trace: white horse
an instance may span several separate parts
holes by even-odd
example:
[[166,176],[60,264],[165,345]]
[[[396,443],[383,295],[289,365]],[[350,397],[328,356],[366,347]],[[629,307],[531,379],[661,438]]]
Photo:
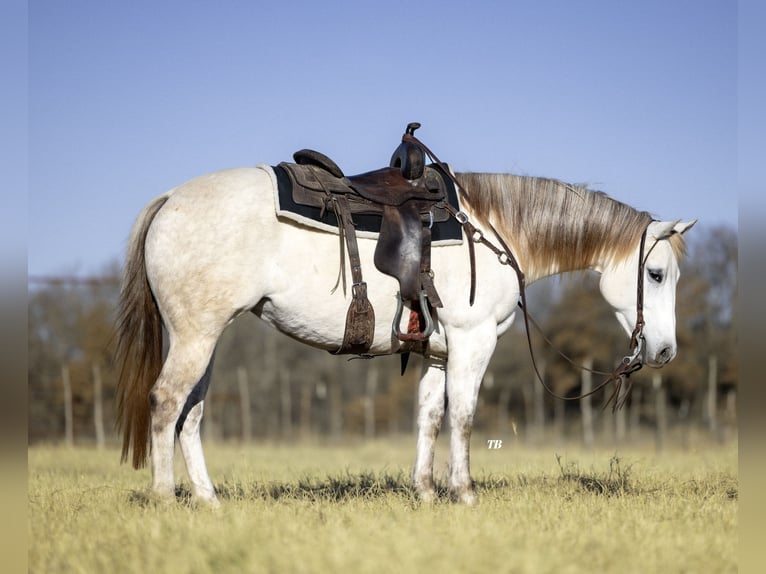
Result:
[[[200,430],[213,353],[222,331],[237,317],[250,311],[288,336],[318,348],[333,351],[341,346],[351,293],[331,292],[338,273],[338,236],[279,219],[275,207],[275,174],[269,166],[220,171],[194,179],[154,199],[142,211],[132,229],[121,296],[117,357],[121,367],[118,385],[118,418],[123,430],[123,461],[131,455],[134,467],[143,466],[150,451],[154,494],[170,497],[174,495],[173,456],[177,435],[195,498],[216,505],[218,501],[204,461]],[[641,235],[646,231],[644,361],[658,368],[676,356],[675,293],[684,242],[681,235],[695,223],[660,222],[603,194],[554,180],[499,174],[457,174],[470,199],[463,198],[462,211],[477,228],[491,238],[490,223],[512,249],[529,282],[553,274],[576,269],[592,269],[601,273],[600,290],[629,334],[636,321],[638,252]],[[513,322],[520,290],[515,272],[481,244],[476,246],[476,292],[474,305],[469,305],[469,259],[466,245],[434,246],[432,253],[435,286],[444,305],[436,312],[437,326],[427,345],[419,389],[418,436],[412,483],[420,500],[434,499],[433,464],[435,442],[448,404],[451,434],[449,490],[453,500],[471,505],[476,502],[469,467],[469,443],[480,384],[499,337]],[[379,273],[373,263],[374,239],[359,238],[359,253],[376,319],[371,355],[401,353],[401,343],[392,335],[391,322],[396,310],[398,286],[395,279]],[[166,359],[162,362],[162,328],[167,332],[169,346]],[[406,331],[406,312],[400,329]]]

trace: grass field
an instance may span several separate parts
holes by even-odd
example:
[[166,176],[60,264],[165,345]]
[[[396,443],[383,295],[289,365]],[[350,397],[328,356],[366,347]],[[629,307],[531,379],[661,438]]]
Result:
[[[259,572],[441,572],[695,572],[737,572],[737,444],[655,455],[652,449],[632,448],[587,452],[571,447],[543,447],[533,450],[512,444],[490,451],[479,437],[473,439],[472,466],[481,500],[476,508],[451,505],[445,495],[433,505],[419,504],[408,488],[408,472],[414,453],[414,439],[339,445],[207,445],[208,464],[222,501],[220,510],[194,507],[182,480],[175,502],[160,503],[145,495],[150,473],[118,465],[118,451],[37,446],[29,449],[28,565],[30,572],[150,572],[154,573]],[[444,444],[437,454],[437,476],[443,484],[447,471]]]

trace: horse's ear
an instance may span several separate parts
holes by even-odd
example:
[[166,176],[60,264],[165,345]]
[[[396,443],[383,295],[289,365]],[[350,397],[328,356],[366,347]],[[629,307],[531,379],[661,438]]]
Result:
[[649,233],[654,239],[659,240],[668,238],[671,235],[675,233],[682,234],[689,230],[697,221],[696,219],[688,222],[683,222],[679,219],[674,221],[655,221],[650,224]]
[[664,239],[670,236],[675,231],[675,227],[680,224],[680,220],[676,220],[674,221],[655,221],[650,224],[648,231],[648,235],[652,237],[656,240]]
[[688,222],[676,222],[673,228],[673,232],[680,234],[683,234],[691,228],[697,222],[697,218],[693,220]]

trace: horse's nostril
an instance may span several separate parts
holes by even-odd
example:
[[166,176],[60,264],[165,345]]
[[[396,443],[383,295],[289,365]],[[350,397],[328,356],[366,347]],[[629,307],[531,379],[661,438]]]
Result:
[[656,356],[657,363],[664,364],[670,361],[673,357],[673,351],[671,346],[664,347]]

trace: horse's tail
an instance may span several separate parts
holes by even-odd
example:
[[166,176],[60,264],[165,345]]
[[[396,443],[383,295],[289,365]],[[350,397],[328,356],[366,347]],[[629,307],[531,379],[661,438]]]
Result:
[[127,461],[132,448],[132,464],[136,469],[145,466],[150,444],[150,411],[149,394],[160,373],[162,362],[162,322],[158,307],[148,281],[145,264],[145,242],[149,228],[155,216],[168,199],[168,195],[161,195],[148,204],[140,214],[131,231],[119,301],[117,324],[117,339],[115,356],[119,375],[117,385],[117,427],[122,429],[123,437],[121,462]]

